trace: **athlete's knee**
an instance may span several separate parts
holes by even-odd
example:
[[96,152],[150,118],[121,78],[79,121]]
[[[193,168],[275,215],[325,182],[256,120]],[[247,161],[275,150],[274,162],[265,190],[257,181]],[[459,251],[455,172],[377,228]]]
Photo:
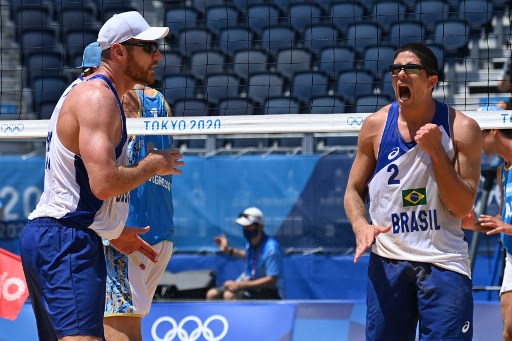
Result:
[[207,291],[206,298],[208,300],[220,299],[220,294],[218,290],[214,288],[212,289],[210,289]]

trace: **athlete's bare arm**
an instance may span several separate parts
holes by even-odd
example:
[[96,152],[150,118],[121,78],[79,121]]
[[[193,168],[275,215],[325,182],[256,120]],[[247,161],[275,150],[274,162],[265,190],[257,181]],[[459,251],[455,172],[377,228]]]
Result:
[[482,140],[480,128],[474,120],[457,111],[456,110],[453,122],[453,139],[455,146],[456,154],[453,162],[449,159],[447,154],[442,147],[441,140],[442,135],[439,127],[434,124],[427,124],[420,128],[416,134],[415,139],[418,144],[431,158],[441,200],[454,216],[461,218],[465,217],[471,210],[475,201],[480,177],[480,166],[481,160]]
[[345,211],[354,231],[357,246],[354,261],[357,262],[362,254],[373,244],[376,236],[381,233],[389,231],[391,227],[375,226],[369,224],[365,205],[366,185],[372,174],[375,168],[380,140],[385,123],[389,106],[387,106],[374,114],[369,116],[364,122],[359,134],[357,153],[351,169],[345,193],[344,202]]

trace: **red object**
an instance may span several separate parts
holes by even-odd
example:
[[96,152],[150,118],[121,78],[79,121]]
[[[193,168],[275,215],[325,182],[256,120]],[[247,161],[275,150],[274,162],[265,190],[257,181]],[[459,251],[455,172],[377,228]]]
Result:
[[0,248],[0,317],[10,320],[15,320],[17,317],[29,294],[22,266],[21,258],[17,255]]

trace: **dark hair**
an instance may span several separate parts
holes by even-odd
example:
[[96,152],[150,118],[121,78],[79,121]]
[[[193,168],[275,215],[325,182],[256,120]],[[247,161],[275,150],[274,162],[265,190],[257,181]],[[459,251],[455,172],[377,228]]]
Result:
[[512,129],[500,129],[500,131],[503,135],[509,139],[511,139],[512,137]]
[[427,72],[429,76],[433,75],[437,75],[439,70],[437,58],[436,56],[429,47],[423,44],[417,43],[410,43],[412,44],[407,44],[400,47],[395,53],[393,57],[393,62],[398,55],[403,52],[409,51],[416,55],[420,60],[421,65],[425,67]]

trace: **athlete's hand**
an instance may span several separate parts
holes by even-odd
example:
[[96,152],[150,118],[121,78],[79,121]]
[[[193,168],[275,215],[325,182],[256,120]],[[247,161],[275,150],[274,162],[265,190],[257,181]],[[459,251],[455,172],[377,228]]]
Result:
[[368,224],[356,229],[356,245],[357,245],[354,259],[354,263],[357,263],[359,259],[364,253],[368,249],[372,246],[377,236],[382,233],[386,233],[391,230],[391,226],[384,227],[382,226],[378,226]]
[[176,168],[184,165],[184,161],[180,161],[183,157],[179,150],[174,148],[162,150],[157,150],[152,143],[149,143],[146,149],[148,157],[151,157],[157,159],[155,162],[159,163],[159,168],[155,173],[162,176],[174,174],[178,175],[182,173],[181,169]]
[[[133,257],[137,254],[131,255],[132,253],[137,251],[149,259],[155,264],[158,260],[158,252],[150,245],[141,238],[140,238],[139,234],[143,234],[149,231],[150,227],[148,226],[144,228],[136,228],[125,226],[121,234],[118,238],[110,240],[111,245],[115,247],[119,251],[129,256],[129,257]],[[143,270],[145,269],[145,265],[140,262],[137,262],[135,259],[131,258]]]
[[440,128],[436,124],[428,123],[421,127],[416,133],[414,139],[418,146],[430,156],[433,156],[440,152],[444,151],[442,144],[442,132]]
[[491,216],[482,214],[479,219],[480,225],[485,228],[488,229],[492,229],[486,233],[489,235],[497,234],[499,233],[503,233],[508,235],[512,235],[512,225],[506,223],[502,221],[498,217],[494,216]]

